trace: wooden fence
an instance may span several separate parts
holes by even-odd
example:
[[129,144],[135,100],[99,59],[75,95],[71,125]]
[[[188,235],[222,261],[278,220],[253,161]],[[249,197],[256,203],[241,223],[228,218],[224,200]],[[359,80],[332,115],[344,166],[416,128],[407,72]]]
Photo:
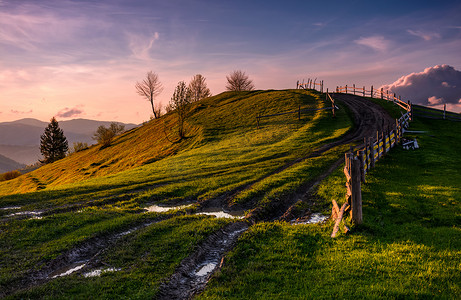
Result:
[[444,119],[452,121],[461,121],[461,114],[446,111],[446,104],[444,104],[444,109],[442,110],[432,108],[424,106],[418,105],[412,105],[413,115],[415,116],[434,119]]
[[401,96],[397,96],[396,94],[391,92],[388,90],[384,91],[383,88],[379,89],[375,89],[372,85],[368,91],[365,86],[361,87],[357,87],[354,83],[352,86],[344,85],[346,86],[336,86],[336,93],[346,93],[363,96],[364,97],[379,98],[384,100],[391,101],[395,104],[399,106],[407,111],[411,111],[411,102],[409,101],[406,102],[401,100]]
[[297,89],[312,89],[317,90],[317,86],[318,87],[318,91],[322,93],[324,92],[324,84],[323,80],[316,82],[317,80],[317,78],[313,80],[312,79],[308,79],[307,82],[304,82],[304,79],[301,83],[298,79],[297,84]]
[[[392,131],[377,132],[376,137],[365,138],[363,147],[354,152],[352,148],[350,152],[345,154],[345,164],[344,173],[346,177],[346,186],[347,192],[346,201],[340,209],[337,203],[333,199],[332,218],[336,220],[334,228],[331,236],[335,238],[345,212],[349,211],[352,222],[356,224],[361,224],[363,220],[362,209],[361,182],[366,182],[366,175],[370,169],[374,167],[377,162],[396,145],[400,142],[404,131],[409,125],[411,111],[407,111],[407,113],[397,120]],[[344,231],[348,233],[349,229],[344,225]]]

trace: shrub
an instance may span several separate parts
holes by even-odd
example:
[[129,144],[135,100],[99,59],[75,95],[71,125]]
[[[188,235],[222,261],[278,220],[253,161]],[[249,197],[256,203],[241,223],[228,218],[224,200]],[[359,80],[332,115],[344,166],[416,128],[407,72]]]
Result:
[[107,128],[103,125],[99,126],[97,130],[94,134],[93,139],[95,140],[104,147],[106,147],[110,145],[114,137],[118,134],[122,133],[124,130],[124,125],[118,124],[114,122],[109,126],[111,127]]
[[11,171],[1,174],[0,177],[0,181],[6,181],[11,180],[20,176],[22,174],[17,170],[13,170],[15,171]]

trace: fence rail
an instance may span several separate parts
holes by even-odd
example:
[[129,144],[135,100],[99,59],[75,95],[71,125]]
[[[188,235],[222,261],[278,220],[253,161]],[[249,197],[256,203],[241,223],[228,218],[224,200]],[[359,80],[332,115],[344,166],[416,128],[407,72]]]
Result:
[[[361,224],[363,220],[362,209],[361,182],[366,183],[366,175],[371,168],[375,167],[375,164],[389,152],[391,148],[400,143],[405,130],[409,125],[411,111],[407,111],[403,116],[396,120],[393,130],[389,131],[377,132],[376,137],[364,138],[364,146],[354,152],[352,148],[350,152],[345,154],[345,162],[344,173],[346,177],[346,201],[341,208],[344,213],[339,212],[337,203],[333,199],[332,218],[336,220],[334,228],[331,236],[335,238],[345,212],[349,211],[353,223],[357,224]],[[349,230],[344,224],[346,233]]]
[[434,119],[444,119],[452,121],[461,121],[461,115],[457,113],[451,112],[446,111],[446,104],[444,104],[444,109],[442,110],[437,109],[419,105],[412,105],[413,111],[414,116],[415,116]]
[[383,88],[379,89],[375,89],[372,85],[368,91],[365,86],[361,87],[357,87],[354,83],[352,86],[344,85],[346,86],[336,86],[336,93],[342,93],[358,95],[365,97],[378,98],[390,101],[399,106],[407,111],[411,111],[411,101],[406,102],[401,100],[401,96],[397,96],[396,94],[391,92],[387,89],[385,92]]

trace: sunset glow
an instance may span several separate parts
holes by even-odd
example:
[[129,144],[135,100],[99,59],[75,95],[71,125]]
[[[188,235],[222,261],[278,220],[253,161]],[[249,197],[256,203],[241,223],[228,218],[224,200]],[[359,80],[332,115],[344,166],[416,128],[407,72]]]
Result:
[[[46,121],[55,115],[60,119],[82,118],[140,123],[150,118],[150,104],[137,95],[134,86],[150,70],[156,72],[165,88],[158,99],[164,107],[168,102],[177,83],[182,80],[189,81],[196,73],[205,76],[212,94],[224,92],[226,75],[237,69],[242,69],[253,79],[257,89],[280,89],[295,88],[297,80],[318,77],[332,90],[336,85],[352,84],[380,86],[393,83],[401,77],[440,65],[447,65],[461,71],[461,6],[458,1],[429,2],[413,1],[356,1],[352,2],[334,1],[326,6],[308,1],[84,1],[59,0],[24,1],[0,0],[0,118],[2,122],[25,118],[35,118]],[[452,101],[450,108],[457,110],[460,104]]]

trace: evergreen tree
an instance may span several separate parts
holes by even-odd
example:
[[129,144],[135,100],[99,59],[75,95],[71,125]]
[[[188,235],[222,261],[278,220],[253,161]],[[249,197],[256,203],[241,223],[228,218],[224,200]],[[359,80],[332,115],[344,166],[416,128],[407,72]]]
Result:
[[68,150],[68,143],[66,138],[63,132],[59,127],[58,123],[53,116],[49,125],[45,129],[45,131],[41,138],[40,150],[44,158],[41,162],[44,163],[51,163],[65,157]]

